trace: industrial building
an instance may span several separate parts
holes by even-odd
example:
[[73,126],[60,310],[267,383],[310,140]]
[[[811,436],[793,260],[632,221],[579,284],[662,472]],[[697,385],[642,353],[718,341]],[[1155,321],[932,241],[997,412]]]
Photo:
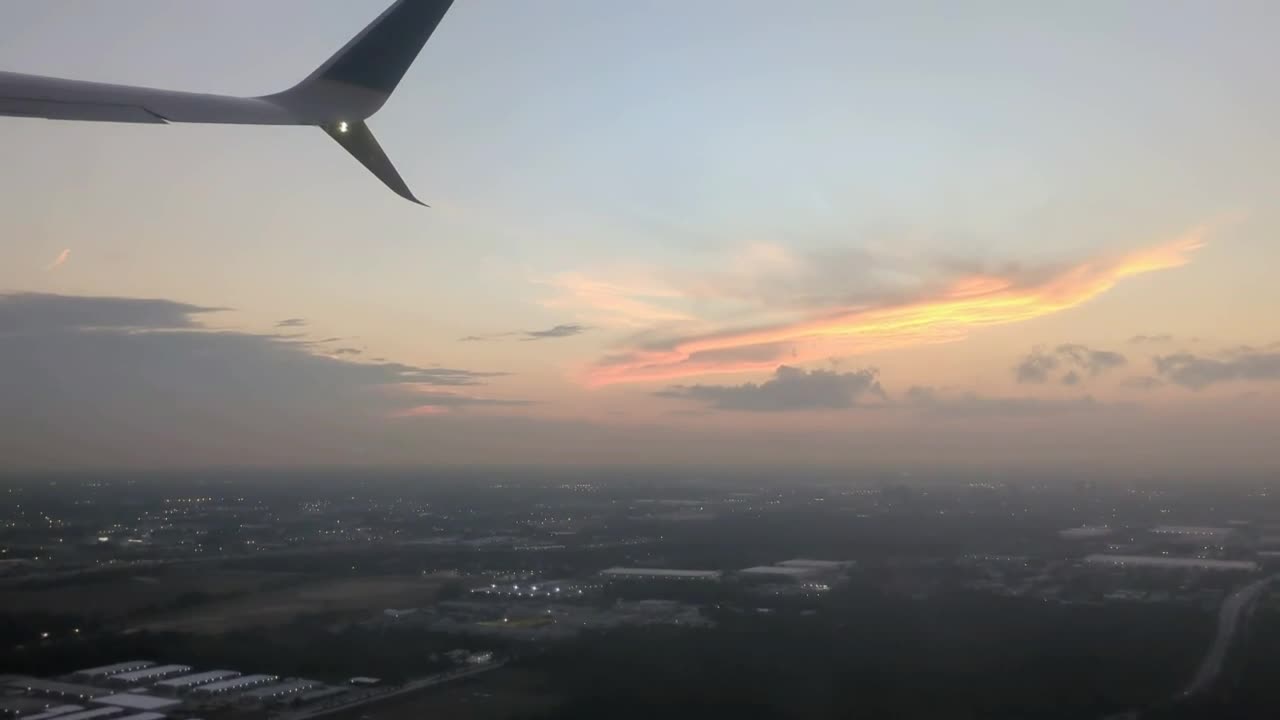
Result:
[[1199,569],[1206,570],[1256,572],[1259,566],[1255,561],[1221,560],[1181,557],[1122,555],[1094,554],[1086,557],[1083,561],[1089,565],[1139,568],[1140,567],[1174,569]]
[[228,670],[212,670],[166,679],[155,683],[154,688],[160,690],[170,692],[175,694],[184,693],[200,686],[240,677],[240,672]]
[[317,688],[322,684],[317,681],[304,679],[297,679],[270,685],[250,691],[244,694],[243,698],[265,702],[277,700],[299,694]]
[[80,670],[72,674],[76,679],[87,681],[101,680],[114,675],[149,668],[156,665],[154,661],[136,660]]
[[51,716],[59,720],[96,720],[100,718],[110,718],[124,714],[124,709],[116,707],[105,707],[74,712],[63,715]]
[[69,704],[67,705],[61,705],[48,708],[38,714],[23,716],[21,720],[48,720],[55,717],[64,716],[72,712],[80,711],[86,709],[80,705]]
[[648,568],[630,568],[614,567],[601,571],[600,575],[609,579],[651,580],[716,581],[720,580],[722,576],[721,571],[705,570],[691,570]]
[[1234,528],[1226,527],[1162,525],[1151,528],[1151,532],[1160,535],[1189,536],[1205,538],[1222,538],[1234,532]]
[[744,579],[753,580],[761,580],[773,582],[796,583],[811,579],[822,572],[809,567],[788,567],[773,565],[775,566],[758,566],[746,568],[739,571],[738,575]]
[[111,691],[91,686],[38,679],[28,679],[10,683],[10,687],[17,688],[29,693],[45,697],[73,700],[87,701],[97,697],[112,694]]
[[111,719],[112,720],[165,720],[166,716],[162,713],[150,712],[146,712],[125,716],[118,716]]
[[170,665],[154,666],[137,670],[110,675],[106,679],[108,683],[120,686],[133,686],[166,679],[188,673],[192,670],[191,666],[172,664]]
[[97,698],[92,700],[93,704],[111,706],[134,711],[157,711],[180,705],[182,701],[174,699],[139,693],[123,693]]
[[255,674],[208,684],[195,688],[192,692],[196,695],[208,697],[225,694],[241,692],[275,682],[278,678],[273,675]]

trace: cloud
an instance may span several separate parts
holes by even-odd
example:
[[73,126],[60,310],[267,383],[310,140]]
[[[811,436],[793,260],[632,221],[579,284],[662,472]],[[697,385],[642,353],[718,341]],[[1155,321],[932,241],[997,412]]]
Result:
[[570,337],[578,335],[593,329],[587,325],[576,324],[560,324],[544,330],[520,331],[513,331],[475,335],[470,335],[459,338],[459,342],[485,342],[519,336],[524,341],[529,341]]
[[[1067,266],[1031,268],[1010,265],[997,270],[957,275],[936,283],[924,283],[911,294],[896,288],[877,301],[805,309],[789,319],[767,321],[751,326],[733,325],[703,332],[632,343],[589,367],[585,379],[591,385],[668,380],[710,373],[761,371],[783,362],[804,362],[883,349],[961,340],[976,328],[1022,322],[1074,308],[1105,293],[1127,277],[1178,267],[1189,262],[1191,253],[1203,246],[1201,229],[1174,241],[1116,257],[1092,259]],[[728,361],[714,353],[763,346],[773,349],[747,361]]]
[[1159,375],[1171,382],[1188,388],[1198,390],[1219,383],[1234,381],[1280,381],[1280,353],[1268,346],[1263,348],[1242,347],[1231,350],[1216,358],[1199,356],[1187,352],[1155,357],[1153,361]]
[[61,250],[52,262],[45,267],[45,271],[53,271],[65,264],[69,260],[71,253],[71,248],[66,248]]
[[759,412],[773,412],[818,409],[843,409],[855,407],[865,396],[885,397],[876,370],[870,369],[841,373],[825,370],[806,370],[780,365],[772,378],[760,384],[752,383],[731,386],[703,385],[684,386],[676,385],[655,394],[659,397],[694,400],[720,410]]
[[905,393],[902,404],[907,407],[944,416],[964,417],[983,416],[1027,416],[1048,415],[1093,410],[1102,406],[1091,396],[1084,396],[1078,399],[1060,400],[1029,397],[990,397],[970,392],[958,393],[945,393],[931,386],[913,386]]
[[1128,342],[1132,344],[1164,344],[1173,342],[1175,337],[1170,334],[1155,334],[1151,335],[1139,334],[1130,338]]
[[1165,383],[1158,378],[1150,376],[1135,376],[1126,379],[1121,383],[1123,387],[1140,390],[1152,390],[1161,386]]
[[337,355],[361,355],[364,351],[358,348],[345,347],[341,348],[337,348],[332,351],[332,354]]
[[1015,377],[1019,383],[1043,383],[1047,381],[1050,373],[1058,367],[1059,362],[1056,356],[1046,353],[1038,348],[1033,350],[1018,363],[1014,368]]
[[275,326],[278,328],[290,328],[303,327],[307,325],[306,319],[302,318],[298,318],[289,318],[278,321]]
[[197,318],[201,315],[223,311],[227,308],[205,307],[165,300],[68,296],[38,293],[0,294],[0,334],[32,332],[53,332],[75,330],[107,330],[190,329],[202,327]]
[[1091,377],[1095,377],[1113,369],[1123,366],[1127,363],[1127,358],[1122,354],[1110,351],[1092,349],[1080,344],[1063,344],[1054,348],[1051,352],[1039,347],[1033,349],[1016,364],[1013,370],[1017,382],[1027,384],[1041,384],[1046,382],[1054,371],[1060,367],[1072,368],[1062,376],[1061,382],[1066,385],[1078,385],[1085,379],[1080,372],[1085,372]]
[[523,340],[537,340],[553,338],[560,338],[569,337],[581,334],[589,330],[588,326],[577,324],[561,324],[545,330],[531,331],[525,331]]
[[207,330],[197,320],[216,309],[164,300],[21,294],[0,296],[0,405],[0,455],[37,464],[60,463],[68,457],[93,457],[114,462],[187,462],[188,452],[239,463],[242,449],[273,457],[273,446],[329,451],[327,447],[421,405],[478,406],[514,402],[488,398],[469,400],[465,388],[477,387],[501,374],[446,367],[424,367],[391,362],[359,362],[329,355],[311,345],[277,335]]

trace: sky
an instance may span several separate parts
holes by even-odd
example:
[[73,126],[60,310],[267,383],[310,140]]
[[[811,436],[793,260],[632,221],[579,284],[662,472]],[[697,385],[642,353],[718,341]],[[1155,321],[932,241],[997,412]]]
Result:
[[[396,92],[369,124],[427,210],[392,195],[320,132],[308,128],[122,125],[0,118],[0,454],[13,469],[168,468],[244,465],[609,465],[822,467],[843,470],[1010,469],[1136,473],[1280,471],[1280,171],[1279,9],[1274,2],[1160,3],[881,2],[724,0],[643,2],[458,0]],[[384,0],[168,1],[7,0],[0,9],[0,70],[243,96],[270,93],[297,83],[385,7]]]

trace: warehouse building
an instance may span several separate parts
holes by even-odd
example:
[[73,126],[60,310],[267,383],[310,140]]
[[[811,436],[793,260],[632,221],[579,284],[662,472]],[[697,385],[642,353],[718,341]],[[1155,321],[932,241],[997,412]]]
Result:
[[245,693],[243,698],[264,702],[276,701],[299,694],[318,687],[322,684],[318,681],[303,679],[296,679],[282,683],[270,685]]
[[86,701],[98,697],[111,694],[111,691],[91,686],[59,682],[40,679],[28,679],[10,683],[10,686],[38,696],[60,699]]
[[158,711],[180,705],[182,701],[174,699],[139,693],[122,693],[93,699],[93,704],[111,706],[133,711]]
[[67,704],[50,707],[39,713],[35,714],[22,716],[22,720],[49,720],[56,717],[63,716],[73,712],[84,710],[85,709],[82,705]]
[[57,720],[95,720],[113,718],[124,713],[123,709],[116,707],[105,707],[80,711],[62,715],[52,716]]
[[275,682],[278,678],[274,675],[256,674],[203,685],[194,689],[193,694],[198,696],[209,697],[232,693],[238,693]]
[[72,676],[81,681],[99,681],[111,676],[152,667],[156,665],[154,661],[136,660],[75,671]]
[[125,687],[146,684],[189,673],[192,668],[186,665],[171,664],[150,667],[132,671],[113,674],[106,678],[107,682],[113,685]]
[[186,693],[199,686],[240,677],[241,673],[230,670],[213,670],[166,679],[154,684],[154,688],[161,691],[176,694]]

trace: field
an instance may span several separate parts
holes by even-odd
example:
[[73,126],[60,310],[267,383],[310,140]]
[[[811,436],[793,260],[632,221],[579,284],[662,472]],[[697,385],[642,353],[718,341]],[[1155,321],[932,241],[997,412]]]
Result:
[[399,575],[337,577],[289,572],[267,572],[188,567],[143,573],[122,573],[90,575],[46,587],[0,590],[0,606],[11,612],[38,612],[91,616],[111,625],[133,630],[174,631],[215,634],[248,627],[283,624],[303,614],[349,614],[358,619],[387,608],[419,607],[431,604],[441,583],[439,579]]
[[545,679],[541,674],[526,670],[503,668],[474,679],[426,690],[419,694],[402,697],[325,716],[325,720],[420,720],[424,718],[448,718],[452,720],[503,720],[507,718],[537,715],[550,711],[558,704],[558,700],[545,689]]

